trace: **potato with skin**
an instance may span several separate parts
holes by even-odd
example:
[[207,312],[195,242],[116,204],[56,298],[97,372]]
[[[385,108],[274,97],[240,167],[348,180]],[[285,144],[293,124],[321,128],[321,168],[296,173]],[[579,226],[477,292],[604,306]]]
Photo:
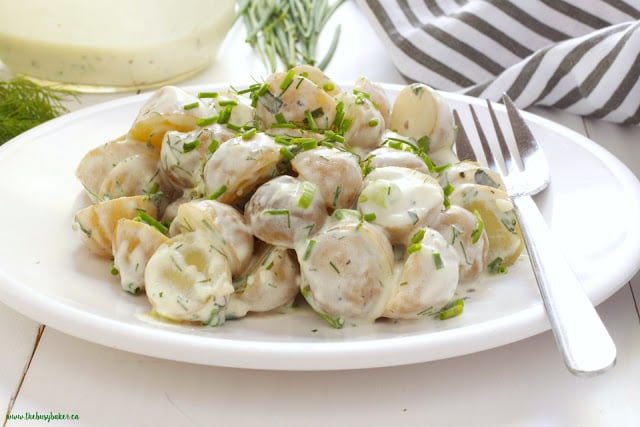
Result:
[[353,207],[362,188],[363,179],[358,157],[352,153],[335,148],[323,146],[298,153],[291,162],[293,170],[298,173],[299,179],[312,182],[318,187],[326,206],[330,209],[349,208]]
[[124,218],[118,220],[112,243],[113,260],[114,266],[117,270],[119,275],[122,288],[129,293],[136,294],[144,290],[145,286],[144,281],[144,272],[148,261],[157,248],[168,240],[167,236],[154,227],[143,222]]
[[183,233],[198,231],[207,236],[215,247],[227,257],[232,275],[241,275],[249,264],[254,248],[254,239],[248,224],[243,215],[232,206],[213,200],[194,200],[182,204],[178,207],[176,216],[172,222],[169,231],[170,237]]
[[524,248],[524,244],[511,199],[505,191],[484,185],[466,183],[457,186],[449,196],[449,200],[452,205],[458,205],[470,211],[477,210],[483,220],[488,237],[489,244],[488,263],[498,262],[505,267],[514,263]]
[[84,155],[77,167],[76,172],[76,176],[83,186],[93,203],[97,202],[102,199],[99,194],[103,182],[112,169],[118,165],[121,161],[135,155],[148,156],[154,156],[157,160],[159,157],[159,152],[149,145],[141,144],[137,141],[130,140],[125,135],[94,148]]
[[394,254],[390,243],[380,228],[363,220],[357,211],[337,210],[319,233],[301,242],[295,247],[301,270],[301,292],[311,307],[333,327],[340,328],[346,323],[370,323],[381,316],[384,309],[397,290],[393,280]]
[[289,248],[294,248],[298,239],[306,237],[314,233],[322,227],[328,215],[321,194],[313,183],[297,179],[284,174],[269,181],[259,187],[245,206],[245,216],[254,235],[263,241],[273,245]]
[[205,195],[227,204],[234,204],[240,202],[244,199],[261,184],[282,173],[279,169],[284,158],[281,153],[281,145],[275,142],[274,138],[263,133],[258,133],[248,139],[241,136],[230,139],[219,147],[208,160],[204,169]]
[[358,199],[357,208],[363,215],[373,216],[371,222],[381,227],[385,232],[392,243],[400,243],[414,228],[430,224],[437,216],[443,208],[444,194],[442,189],[435,178],[415,170],[402,167],[388,166],[375,169],[365,177],[363,189]]
[[476,215],[468,210],[456,205],[451,205],[439,216],[432,228],[439,232],[445,239],[456,251],[460,260],[459,267],[459,278],[460,282],[469,282],[477,279],[488,263],[489,247],[489,240],[482,218]]
[[[215,108],[207,104],[197,97],[180,88],[173,86],[165,86],[155,91],[152,95],[140,109],[128,133],[128,137],[142,143],[147,143],[154,147],[159,153],[165,132],[172,130],[186,132],[198,128],[198,119],[208,118],[216,115]],[[186,105],[195,105],[195,108],[185,108]]]
[[453,116],[451,108],[445,99],[436,91],[424,84],[416,83],[407,86],[401,90],[397,96],[392,108],[391,117],[387,127],[403,135],[417,140],[423,137],[429,137],[429,149],[427,153],[436,164],[452,163],[458,161],[452,149],[455,138],[455,130]]
[[342,91],[320,68],[306,64],[301,64],[292,68],[293,73],[298,76],[302,76],[310,80],[330,95],[334,96]]
[[444,237],[436,231],[429,228],[422,228],[421,233],[422,238],[405,241],[405,245],[408,249],[406,257],[397,264],[398,274],[396,279],[398,283],[398,290],[384,310],[383,316],[394,319],[416,319],[426,315],[437,314],[453,297],[458,284],[459,264],[458,255],[454,248],[445,241]]
[[461,184],[468,183],[483,185],[500,189],[506,191],[506,186],[501,175],[493,170],[482,166],[478,162],[465,160],[456,163],[445,169],[439,177],[439,182],[443,187],[449,185],[454,187]]
[[333,97],[311,80],[296,73],[278,72],[270,75],[265,82],[269,88],[258,100],[256,111],[257,116],[263,128],[267,129],[273,124],[278,123],[280,115],[285,122],[290,122],[307,128],[329,129],[334,122],[336,115],[336,102]]
[[116,164],[104,178],[98,194],[100,200],[139,195],[158,196],[154,199],[158,207],[168,204],[172,194],[173,190],[166,180],[164,175],[159,168],[157,155],[145,153],[146,154],[136,154],[126,158]]
[[390,166],[404,167],[410,169],[416,170],[425,174],[429,174],[428,168],[425,162],[413,152],[393,148],[386,146],[382,146],[375,149],[369,153],[370,159],[369,166],[376,168]]
[[153,308],[154,312],[163,317],[175,321],[195,322],[209,326],[218,326],[224,324],[226,307],[234,290],[230,270],[226,256],[217,250],[208,237],[199,231],[178,234],[159,246],[148,261],[145,271],[146,295]]
[[157,214],[157,209],[154,203],[150,199],[145,196],[132,196],[106,200],[79,210],[74,216],[72,228],[79,233],[82,241],[90,251],[99,256],[109,258],[112,256],[112,243],[115,230],[119,220],[123,218],[133,219],[142,211],[155,218]]
[[345,128],[344,135],[345,143],[357,153],[362,156],[366,155],[369,151],[379,146],[381,138],[385,130],[385,121],[383,116],[370,99],[362,93],[343,92],[335,97],[338,106],[341,106],[344,115],[341,126]]
[[299,291],[299,267],[294,251],[286,248],[266,244],[254,255],[253,260],[246,273],[234,281],[235,292],[231,296],[227,312],[227,318],[236,318],[245,316],[248,312],[265,312],[274,310],[291,303]]
[[391,104],[385,89],[380,85],[370,81],[367,77],[361,76],[356,79],[354,86],[354,91],[365,94],[368,99],[372,102],[375,107],[380,113],[385,123],[389,123],[391,108]]
[[193,190],[204,196],[203,169],[211,154],[223,143],[235,136],[233,132],[217,124],[208,127],[194,130],[189,132],[169,131],[164,135],[160,156],[160,163],[163,173],[171,185],[178,191]]

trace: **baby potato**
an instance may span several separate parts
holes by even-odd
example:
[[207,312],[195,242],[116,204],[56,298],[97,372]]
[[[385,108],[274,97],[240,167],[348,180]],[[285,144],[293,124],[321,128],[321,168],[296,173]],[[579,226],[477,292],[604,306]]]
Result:
[[358,199],[357,208],[362,214],[372,216],[371,222],[381,227],[394,245],[402,241],[414,228],[431,223],[443,208],[444,194],[442,189],[435,178],[421,172],[403,167],[388,166],[375,169],[365,177],[363,189]]
[[390,121],[387,127],[402,135],[418,139],[425,137],[429,137],[429,149],[427,153],[436,164],[445,164],[457,161],[452,148],[455,138],[455,130],[453,116],[451,108],[444,98],[436,91],[424,84],[417,83],[404,87],[397,96],[392,108]]
[[330,95],[334,96],[341,92],[341,89],[320,69],[314,66],[306,64],[302,64],[296,66],[291,69],[295,75],[304,77],[310,80]]
[[270,75],[265,82],[268,86],[268,90],[258,99],[256,110],[257,116],[261,123],[263,128],[267,129],[280,121],[291,122],[309,129],[329,129],[334,122],[336,115],[336,103],[333,97],[311,80],[292,71],[288,72],[278,72]]
[[189,132],[169,131],[164,135],[160,156],[160,163],[163,172],[172,186],[176,189],[182,191],[193,189],[203,195],[204,190],[203,173],[204,166],[211,155],[220,145],[235,135],[217,123],[209,127],[194,130]]
[[245,215],[254,235],[263,241],[275,245],[293,249],[298,238],[304,238],[321,228],[328,214],[322,196],[315,185],[308,181],[304,181],[285,175],[275,178],[261,185],[252,196],[245,206]]
[[486,266],[488,261],[489,247],[489,241],[487,232],[484,226],[484,221],[468,210],[458,205],[451,205],[439,216],[436,222],[433,226],[433,229],[439,232],[445,239],[457,252],[460,260],[459,269],[460,282],[468,282],[477,279]]
[[335,97],[338,108],[342,108],[343,117],[341,126],[345,127],[344,135],[345,143],[352,148],[359,154],[363,156],[371,150],[379,146],[381,138],[385,130],[385,120],[381,113],[367,96],[361,93],[343,92]]
[[106,200],[79,210],[74,216],[72,228],[79,233],[82,241],[90,251],[99,256],[110,258],[112,255],[112,245],[114,233],[119,220],[123,218],[133,219],[142,211],[155,218],[157,214],[157,209],[155,205],[148,197],[139,195]]
[[153,193],[161,197],[155,199],[159,206],[161,201],[160,198],[168,198],[172,191],[165,178],[159,169],[159,165],[157,155],[147,153],[143,154],[136,154],[124,159],[117,164],[111,170],[104,178],[98,194],[100,200],[139,195],[145,195]]
[[391,244],[380,228],[363,220],[358,211],[338,210],[318,233],[310,238],[300,241],[296,247],[296,251],[301,270],[301,290],[302,294],[311,307],[333,327],[339,328],[349,323],[370,323],[380,316],[396,291],[392,278],[393,274],[394,256]]
[[196,322],[208,326],[218,326],[224,324],[226,307],[234,289],[232,285],[230,269],[225,255],[218,251],[207,236],[198,231],[178,234],[159,246],[148,261],[145,272],[146,295],[156,314],[165,318],[176,321]]
[[274,138],[263,133],[258,133],[247,139],[241,136],[230,139],[219,147],[208,160],[204,168],[205,194],[223,203],[232,204],[240,202],[244,199],[261,184],[280,174],[279,168],[283,159],[281,152],[282,146],[275,142]]
[[[141,108],[130,129],[128,135],[131,139],[150,144],[159,152],[164,135],[167,131],[174,130],[185,132],[198,128],[198,120],[217,115],[214,107],[208,105],[196,96],[191,94],[180,88],[173,86],[164,86],[156,91]],[[193,108],[185,108],[185,106],[196,106]]]
[[135,155],[148,156],[154,156],[157,160],[159,157],[159,152],[152,147],[127,138],[126,135],[117,139],[110,141],[90,150],[82,159],[78,165],[76,171],[76,176],[83,186],[93,203],[97,202],[102,199],[99,194],[103,182],[111,170],[123,160]]
[[361,76],[356,79],[354,86],[354,92],[361,93],[365,95],[373,104],[380,113],[385,123],[389,123],[391,107],[390,101],[384,88],[380,85],[372,82],[365,76]]
[[427,165],[419,156],[412,152],[385,146],[378,147],[369,153],[370,161],[370,166],[376,168],[390,166],[402,167],[419,171],[425,174],[429,173]]
[[286,248],[266,244],[253,256],[253,261],[246,273],[234,281],[235,292],[231,296],[227,312],[227,318],[236,318],[245,316],[249,312],[265,312],[277,309],[291,303],[299,291],[299,267],[294,251]]
[[443,187],[449,185],[454,187],[460,184],[469,183],[484,185],[500,189],[506,191],[506,186],[501,175],[493,170],[489,168],[481,166],[478,162],[465,160],[453,164],[442,172],[438,179],[440,183]]
[[472,212],[476,209],[482,218],[489,242],[488,260],[490,264],[496,262],[504,266],[512,265],[523,250],[524,244],[511,200],[507,193],[503,190],[483,185],[467,183],[457,186],[449,196],[449,200],[452,205],[458,205]]
[[298,153],[291,162],[293,170],[298,173],[299,179],[311,182],[317,186],[328,209],[352,208],[362,188],[363,179],[358,157],[352,153],[335,148],[323,146]]
[[414,319],[438,313],[453,297],[458,284],[459,272],[459,260],[457,252],[437,231],[429,228],[420,229],[421,237],[418,242],[414,243],[410,241],[405,242],[408,249],[406,257],[398,262],[397,291],[384,310],[383,316],[395,319]]
[[129,293],[136,294],[145,289],[144,278],[144,272],[149,259],[158,247],[169,239],[167,236],[154,227],[150,225],[140,221],[125,218],[121,218],[117,223],[112,242],[113,263],[119,274],[122,288]]
[[232,275],[242,274],[250,262],[254,247],[254,239],[250,229],[243,215],[233,207],[214,200],[194,200],[182,204],[178,207],[176,215],[170,226],[169,235],[174,236],[182,233],[198,231],[207,236],[220,251],[227,257]]

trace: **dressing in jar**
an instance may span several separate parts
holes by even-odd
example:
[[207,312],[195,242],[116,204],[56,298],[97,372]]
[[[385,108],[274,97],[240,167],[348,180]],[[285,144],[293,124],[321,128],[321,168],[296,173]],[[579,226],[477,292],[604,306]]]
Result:
[[24,76],[43,83],[57,83],[76,90],[88,92],[108,92],[156,87],[178,81],[197,73],[211,64],[233,20],[235,1],[231,0],[98,0],[88,1],[66,0],[0,0],[0,59],[13,74]]

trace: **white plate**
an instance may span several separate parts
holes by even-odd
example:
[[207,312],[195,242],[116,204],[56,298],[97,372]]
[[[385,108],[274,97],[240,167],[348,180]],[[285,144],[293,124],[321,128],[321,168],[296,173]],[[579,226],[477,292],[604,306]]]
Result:
[[[378,322],[373,325],[334,330],[304,307],[285,314],[252,315],[217,328],[187,327],[155,323],[144,317],[149,308],[144,296],[132,296],[124,292],[109,273],[109,263],[89,254],[71,228],[72,216],[83,200],[81,185],[74,176],[76,165],[88,150],[126,132],[146,96],[133,96],[74,112],[21,135],[0,148],[0,187],[2,238],[0,245],[0,301],[33,319],[69,334],[107,346],[156,357],[208,365],[287,370],[323,370],[380,367],[428,361],[471,353],[519,340],[549,329],[527,258],[523,257],[505,275],[493,277],[473,285],[462,316],[443,321],[433,319],[411,322]],[[527,114],[527,120],[546,151],[552,176],[552,186],[536,200],[593,302],[600,303],[623,285],[640,267],[640,183],[622,163],[590,140],[542,118]],[[454,108],[470,102],[482,109],[484,103],[471,98],[447,95]],[[395,94],[399,86],[388,86],[390,96]],[[498,108],[499,118],[506,120],[503,109]],[[194,92],[204,88],[188,88]]]

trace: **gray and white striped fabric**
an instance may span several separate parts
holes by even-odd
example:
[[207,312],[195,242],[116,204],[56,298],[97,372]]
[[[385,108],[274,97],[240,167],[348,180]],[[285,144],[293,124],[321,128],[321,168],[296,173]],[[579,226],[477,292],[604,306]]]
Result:
[[438,89],[497,100],[506,92],[522,109],[534,105],[555,107],[577,114],[624,124],[640,124],[640,0],[356,0],[382,38],[399,72],[410,82],[422,82]]

